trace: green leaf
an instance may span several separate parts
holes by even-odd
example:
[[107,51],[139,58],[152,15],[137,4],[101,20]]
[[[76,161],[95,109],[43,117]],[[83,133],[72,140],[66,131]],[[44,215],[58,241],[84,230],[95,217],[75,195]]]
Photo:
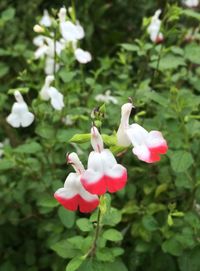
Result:
[[127,147],[119,146],[111,146],[110,149],[113,154],[116,155],[126,151],[127,149]]
[[56,137],[55,132],[56,132],[52,125],[49,125],[45,123],[40,123],[36,128],[35,133],[36,131],[36,135],[37,134],[43,138],[48,139],[55,139],[55,135]]
[[40,194],[42,195],[38,195],[39,199],[37,203],[38,205],[43,207],[52,208],[58,206],[59,203],[54,199],[53,194],[52,196],[48,195],[46,195]]
[[126,50],[129,51],[139,51],[140,50],[139,46],[132,44],[124,43],[120,45],[122,46],[121,47]]
[[146,230],[150,231],[154,231],[158,229],[158,223],[154,217],[150,215],[147,215],[143,217],[142,220],[143,225]]
[[4,76],[9,72],[9,67],[5,64],[6,63],[0,62],[0,78]]
[[114,208],[109,208],[111,209],[107,212],[106,213],[103,217],[102,221],[104,225],[108,225],[113,226],[117,225],[121,220],[122,216],[120,211],[118,209]]
[[15,152],[18,153],[34,154],[34,153],[36,154],[42,150],[42,148],[40,144],[36,142],[29,142],[31,143],[26,143],[22,145],[21,145],[14,149]]
[[11,169],[16,165],[14,161],[8,160],[4,158],[5,159],[0,159],[0,170],[3,170],[1,171]]
[[199,271],[200,269],[200,248],[199,246],[192,250],[186,251],[178,258],[178,262],[180,270],[181,271]]
[[182,247],[180,243],[178,242],[173,238],[171,239],[169,239],[165,241],[162,245],[162,248],[164,252],[169,253],[174,256],[180,256],[182,253]]
[[76,134],[68,141],[75,143],[84,143],[89,142],[91,138],[91,134]]
[[[161,58],[161,59],[159,63],[159,70],[163,71],[171,69],[176,69],[180,66],[184,66],[186,65],[183,57],[177,56],[172,54],[168,54]],[[151,67],[156,69],[157,67],[157,59],[150,64]]]
[[89,232],[93,230],[93,228],[92,223],[88,220],[90,219],[85,218],[81,218],[77,220],[76,223],[80,230],[84,232]]
[[75,245],[71,244],[68,240],[62,240],[58,242],[52,245],[51,244],[51,249],[55,251],[60,257],[68,259],[66,258],[72,258],[76,256],[78,251],[74,246]]
[[199,44],[196,43],[192,43],[188,45],[185,48],[185,58],[193,63],[198,64],[200,64],[200,49]]
[[200,21],[200,14],[199,13],[194,11],[195,10],[188,9],[184,9],[183,11],[182,9],[182,14],[192,18],[196,19]]
[[190,153],[186,151],[174,151],[170,153],[170,159],[171,165],[173,170],[178,173],[187,171],[188,168],[192,165],[194,161],[192,156],[191,153]]
[[11,7],[2,12],[1,18],[5,21],[7,21],[13,19],[13,18],[15,14],[15,9]]
[[68,264],[66,268],[66,271],[74,271],[78,270],[79,266],[80,267],[84,260],[84,258],[79,256],[80,257],[76,257],[71,260]]
[[114,229],[110,229],[106,230],[103,234],[103,238],[107,239],[105,240],[114,241],[121,241],[123,238],[122,234],[120,234],[122,233]]
[[75,212],[69,211],[64,208],[61,205],[58,210],[58,215],[61,221],[66,228],[72,228],[75,222],[75,216],[76,216]]

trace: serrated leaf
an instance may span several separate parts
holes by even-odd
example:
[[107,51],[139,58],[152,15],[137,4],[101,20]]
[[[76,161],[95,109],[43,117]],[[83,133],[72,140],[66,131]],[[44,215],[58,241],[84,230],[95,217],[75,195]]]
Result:
[[192,165],[194,161],[192,156],[191,153],[190,153],[186,151],[173,151],[170,155],[170,159],[172,168],[174,171],[178,173],[187,171],[188,168]]
[[68,259],[66,258],[72,258],[76,256],[77,254],[77,250],[78,249],[74,248],[73,244],[72,244],[66,240],[62,240],[58,242],[52,245],[51,244],[51,249],[55,251],[60,257]]
[[142,218],[142,222],[145,229],[149,231],[154,231],[158,229],[158,224],[157,220],[152,216],[150,215],[146,215]]
[[122,233],[114,229],[110,229],[106,230],[103,234],[103,238],[107,239],[105,240],[114,241],[121,241],[123,238],[122,234],[120,234]]
[[77,220],[76,223],[80,230],[84,232],[88,232],[93,230],[93,228],[92,223],[88,220],[90,219],[85,218],[81,218]]
[[26,143],[22,145],[21,145],[14,149],[15,152],[17,153],[21,153],[32,154],[40,152],[42,149],[41,145],[39,143],[35,142],[29,142],[31,143]]

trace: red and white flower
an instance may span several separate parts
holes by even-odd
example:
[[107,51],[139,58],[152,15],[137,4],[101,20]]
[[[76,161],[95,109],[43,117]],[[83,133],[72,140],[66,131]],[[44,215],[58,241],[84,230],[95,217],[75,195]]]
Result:
[[129,119],[131,111],[133,107],[131,103],[127,103],[122,106],[121,113],[121,122],[117,134],[118,145],[125,146],[133,145],[133,152],[139,159],[148,163],[152,163],[160,161],[160,155],[166,153],[168,149],[167,142],[163,137],[161,132],[157,131],[151,131],[149,132],[139,125],[135,123],[129,126]]
[[161,9],[157,10],[151,20],[151,21],[150,25],[149,25],[147,30],[150,36],[151,41],[155,43],[159,43],[162,42],[164,38],[162,33],[160,31],[161,23],[161,19],[160,21],[159,17],[162,11],[160,10]]
[[103,145],[103,141],[101,135],[96,127],[92,127],[91,132],[91,144],[94,150],[90,153],[88,161],[88,166],[87,170],[83,173],[81,177],[81,181],[85,189],[91,193],[100,195],[105,194],[107,190],[111,193],[113,193],[124,188],[127,181],[127,172],[126,168],[119,164],[117,162],[111,151],[108,149],[104,149]]
[[76,211],[79,207],[80,212],[86,213],[89,212],[93,211],[99,204],[99,200],[97,195],[93,195],[89,193],[89,192],[85,190],[80,180],[85,171],[84,167],[78,157],[76,153],[72,153],[68,155],[67,154],[67,159],[68,163],[72,165],[76,172],[77,173],[70,173],[67,177],[64,184],[64,187],[57,190],[54,195],[55,199],[65,208],[72,211]]

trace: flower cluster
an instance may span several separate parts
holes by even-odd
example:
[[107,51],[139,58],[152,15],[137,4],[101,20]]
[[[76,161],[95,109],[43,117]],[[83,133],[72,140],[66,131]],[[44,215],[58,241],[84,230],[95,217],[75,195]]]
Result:
[[[67,162],[72,165],[76,172],[77,173],[70,173],[66,179],[64,187],[57,190],[54,195],[57,201],[63,205],[67,209],[73,211],[78,209],[82,212],[90,212],[98,206],[99,202],[98,195],[102,195],[107,192],[114,193],[124,188],[127,181],[127,171],[125,167],[120,164],[118,164],[112,152],[108,149],[104,149],[103,139],[97,128],[94,125],[91,129],[91,144],[93,149],[88,158],[87,169],[84,168],[76,153],[67,154]],[[133,152],[139,159],[148,163],[153,163],[160,160],[160,155],[166,153],[168,148],[167,144],[161,133],[158,131],[147,131],[141,126],[135,123],[129,126],[129,119],[131,111],[133,107],[132,103],[127,103],[122,106],[121,113],[121,120],[117,134],[118,145],[125,146],[133,145]]]

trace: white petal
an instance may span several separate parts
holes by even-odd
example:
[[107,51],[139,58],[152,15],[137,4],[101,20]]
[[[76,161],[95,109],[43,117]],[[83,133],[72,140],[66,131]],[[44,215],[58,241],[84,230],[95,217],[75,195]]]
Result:
[[161,132],[157,131],[152,131],[150,132],[149,132],[147,140],[147,145],[149,148],[153,148],[163,145],[167,144],[166,143],[165,139],[163,137]]
[[133,153],[141,160],[147,162],[149,161],[151,153],[150,155],[150,153],[149,149],[146,147],[148,146],[142,145],[138,146],[137,146],[132,149]]
[[42,45],[44,46],[39,47],[35,52],[34,54],[35,58],[36,59],[43,58],[47,52],[48,51],[48,47],[46,45]]
[[40,24],[47,27],[51,26],[51,19],[47,10],[44,10],[44,14],[40,21]]
[[27,127],[32,124],[32,123],[34,120],[34,116],[31,112],[27,112],[27,113],[21,116],[21,126],[23,127]]
[[13,113],[12,113],[6,118],[7,122],[13,127],[16,128],[20,127],[20,119],[18,115]]
[[77,61],[83,64],[85,64],[91,61],[92,59],[92,57],[90,53],[79,48],[75,50],[75,57]]
[[134,124],[130,125],[128,129],[127,128],[126,133],[128,137],[133,145],[133,146],[142,145],[146,145],[148,136],[148,132],[141,126],[137,124]]
[[50,87],[48,91],[51,101],[51,103],[54,109],[59,110],[60,110],[64,107],[64,103],[63,99],[64,99],[63,95],[55,88],[54,87]]
[[45,37],[46,36],[40,35],[36,36],[33,40],[33,44],[37,46],[38,47],[40,47],[44,45]]

